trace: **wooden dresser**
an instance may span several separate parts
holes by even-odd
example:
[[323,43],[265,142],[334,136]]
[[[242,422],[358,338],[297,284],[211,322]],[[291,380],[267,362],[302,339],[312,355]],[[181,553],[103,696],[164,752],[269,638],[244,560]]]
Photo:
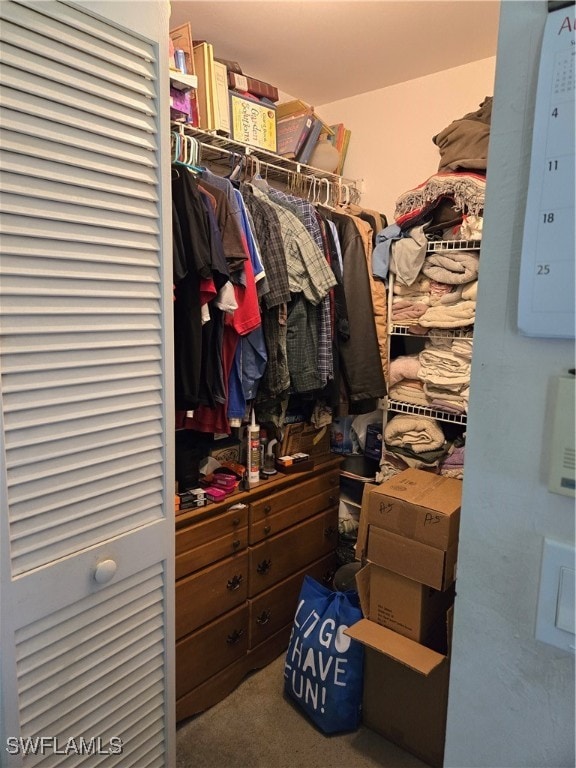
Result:
[[330,586],[337,567],[338,514],[340,457],[335,457],[306,472],[288,475],[280,474],[260,483],[250,491],[235,493],[223,502],[176,514],[176,712],[178,721],[207,709],[229,694],[251,670],[263,667],[277,657],[287,647],[299,593],[305,573]]

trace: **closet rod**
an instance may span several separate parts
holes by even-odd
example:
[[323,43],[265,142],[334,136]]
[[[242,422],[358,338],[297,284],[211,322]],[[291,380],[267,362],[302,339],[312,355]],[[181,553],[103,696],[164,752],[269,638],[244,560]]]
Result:
[[360,203],[362,181],[350,179],[287,159],[270,152],[239,142],[227,138],[183,123],[172,122],[172,131],[183,133],[196,139],[203,148],[219,152],[227,156],[254,160],[270,172],[284,178],[288,184],[295,175],[312,185],[323,180],[331,184],[338,193],[333,196],[339,200],[347,189],[353,202]]

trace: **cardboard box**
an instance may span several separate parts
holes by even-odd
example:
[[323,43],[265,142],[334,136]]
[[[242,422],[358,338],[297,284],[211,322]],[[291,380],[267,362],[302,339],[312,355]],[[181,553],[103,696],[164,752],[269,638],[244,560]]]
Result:
[[240,453],[241,445],[240,440],[232,437],[228,437],[215,440],[211,443],[208,454],[219,462],[240,462]]
[[422,470],[410,468],[379,485],[372,485],[364,492],[358,541],[357,552],[365,554],[367,545],[368,529],[372,525],[403,537],[446,551],[458,543],[462,487],[462,481],[434,474]]
[[437,590],[370,563],[357,573],[356,580],[364,616],[373,621],[417,642],[428,640],[436,628],[438,620],[445,617],[447,609],[453,604],[455,593],[454,583],[448,590],[442,591]]
[[443,622],[444,650],[435,650],[401,635],[368,619],[364,619],[345,630],[346,634],[365,645],[363,704],[363,721],[365,725],[436,768],[441,768],[443,764],[450,669],[449,647],[452,609],[449,609],[447,617]]
[[274,105],[259,102],[256,98],[252,99],[235,91],[230,91],[230,113],[232,134],[231,138],[249,145],[275,153],[277,148],[276,125],[276,115]]
[[408,578],[439,590],[445,590],[456,580],[457,542],[446,551],[432,547],[409,538],[395,534],[373,525],[369,528],[367,552],[368,561]]
[[289,424],[285,426],[282,442],[280,450],[280,455],[291,455],[297,453],[307,453],[311,459],[318,461],[321,457],[329,458],[330,454],[330,425],[318,428],[311,424],[304,422]]

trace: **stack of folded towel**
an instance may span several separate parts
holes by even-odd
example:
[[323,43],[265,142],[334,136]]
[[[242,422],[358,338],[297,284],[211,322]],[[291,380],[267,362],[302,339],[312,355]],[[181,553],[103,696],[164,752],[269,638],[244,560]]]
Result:
[[448,444],[441,428],[436,420],[424,416],[399,414],[388,420],[384,430],[384,441],[386,451],[398,456],[408,467],[425,468],[431,469],[439,466],[440,461],[446,457]]

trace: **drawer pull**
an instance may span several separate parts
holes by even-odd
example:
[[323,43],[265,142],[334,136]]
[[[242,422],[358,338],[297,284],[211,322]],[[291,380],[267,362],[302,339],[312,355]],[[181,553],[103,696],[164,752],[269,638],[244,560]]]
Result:
[[238,549],[241,545],[241,541],[237,539],[232,542],[232,546],[234,549]]
[[337,477],[331,477],[329,481],[330,486],[334,486],[339,483],[339,478]]
[[338,502],[338,498],[334,496],[330,496],[329,499],[329,503],[332,505]]
[[271,619],[271,611],[269,610],[264,610],[257,618],[256,620],[259,625],[264,625],[268,623]]
[[324,535],[326,538],[330,538],[332,536],[337,532],[337,528],[332,526],[330,526],[324,530]]
[[257,569],[256,569],[259,574],[266,574],[271,569],[272,563],[270,559],[269,559],[261,561],[257,566]]
[[265,514],[266,514],[270,513],[272,509],[271,505],[266,505],[263,510]]
[[269,534],[271,530],[271,525],[266,525],[264,528],[264,532],[265,534]]
[[232,521],[232,525],[235,527],[239,525],[240,521],[240,519],[236,517]]
[[242,574],[238,575],[234,575],[231,579],[228,580],[227,585],[227,590],[234,591],[238,590],[243,580]]
[[236,629],[227,636],[226,642],[231,645],[236,644],[240,640],[245,631]]

